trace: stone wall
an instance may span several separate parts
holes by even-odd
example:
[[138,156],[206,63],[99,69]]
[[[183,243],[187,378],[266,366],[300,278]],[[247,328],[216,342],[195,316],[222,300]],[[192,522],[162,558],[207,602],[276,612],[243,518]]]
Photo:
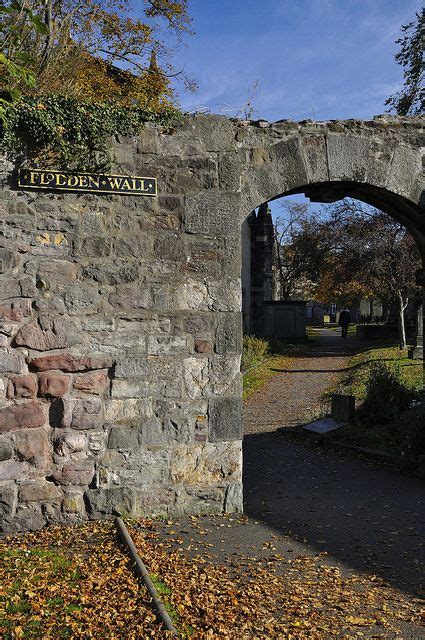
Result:
[[242,510],[240,361],[241,341],[240,231],[242,220],[259,204],[279,194],[328,181],[346,189],[357,188],[382,200],[409,224],[419,243],[425,235],[418,183],[420,123],[417,119],[386,119],[369,123],[247,123],[210,116],[187,117],[174,132],[164,133],[150,125],[136,138],[118,138],[110,144],[116,160],[113,172],[157,177],[159,193],[155,198],[128,196],[19,191],[13,166],[6,162],[1,166],[2,198],[0,213],[0,506],[4,531],[41,527],[48,522],[70,522],[113,514],[196,513]]

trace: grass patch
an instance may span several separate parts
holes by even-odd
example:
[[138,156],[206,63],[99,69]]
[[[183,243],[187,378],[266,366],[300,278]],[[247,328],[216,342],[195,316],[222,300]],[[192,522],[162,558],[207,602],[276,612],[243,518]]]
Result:
[[36,533],[27,533],[0,540],[0,637],[9,640],[17,638],[47,640],[58,640],[64,638],[153,638],[158,629],[158,622],[147,592],[134,573],[129,558],[117,543],[115,528],[109,523],[86,523],[79,526],[50,527]]
[[170,598],[172,594],[171,589],[155,574],[150,574],[150,578],[163,602],[168,614],[174,624],[177,628],[181,621],[180,617],[176,609],[171,602]]
[[[71,560],[55,550],[35,548],[26,549],[6,549],[2,554],[2,565],[4,572],[3,588],[0,599],[4,613],[4,617],[0,618],[0,626],[5,638],[21,637],[26,638],[41,638],[44,625],[50,626],[53,620],[63,616],[64,606],[64,597],[54,594],[60,581],[66,581],[68,590],[72,588],[78,578],[78,574]],[[57,638],[69,637],[71,630],[65,626],[57,629]],[[80,604],[67,605],[78,608]],[[19,578],[15,579],[17,573]]]
[[263,362],[269,352],[270,346],[266,340],[250,335],[246,335],[243,339],[243,349],[241,361],[241,365],[242,371],[247,371],[252,368],[257,366]]
[[[295,343],[280,339],[274,340],[270,342],[250,336],[245,336],[243,344],[242,369],[243,379],[243,398],[247,399],[256,391],[262,387],[272,376],[276,374],[276,370],[287,368],[289,357],[301,357],[308,349],[308,341],[302,341]],[[246,366],[249,362],[251,366]]]
[[386,346],[388,347],[373,347],[352,357],[350,361],[350,370],[344,381],[338,387],[337,392],[355,395],[357,402],[356,418],[352,424],[334,433],[333,439],[349,444],[382,452],[401,459],[409,470],[417,469],[425,450],[425,406],[422,394],[423,376],[423,361],[408,360],[406,351]]
[[345,378],[340,384],[338,388],[338,392],[355,395],[357,400],[362,401],[366,398],[366,387],[372,365],[377,362],[385,362],[398,366],[400,370],[401,379],[405,385],[411,392],[413,396],[417,395],[421,390],[423,382],[423,366],[422,361],[416,361],[408,359],[406,350],[401,350],[395,346],[372,346],[372,347],[351,357],[349,364],[350,370]]

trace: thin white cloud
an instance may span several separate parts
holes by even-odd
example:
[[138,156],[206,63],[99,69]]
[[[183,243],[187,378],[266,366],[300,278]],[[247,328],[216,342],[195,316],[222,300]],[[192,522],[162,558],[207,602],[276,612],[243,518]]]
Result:
[[255,99],[262,116],[272,120],[281,117],[303,118],[368,117],[385,110],[384,102],[401,80],[401,71],[393,59],[395,48],[394,41],[399,32],[400,25],[412,19],[419,5],[411,0],[401,3],[397,0],[305,0],[290,2],[286,0],[265,0],[260,4],[255,0],[235,1],[230,4],[221,0],[214,1],[214,8],[203,0],[192,0],[196,21],[194,28],[199,31],[184,53],[183,62],[187,73],[198,80],[199,90],[196,95],[181,93],[182,108],[191,109],[202,106],[212,110],[230,113],[243,105],[253,81],[259,78],[260,86]]

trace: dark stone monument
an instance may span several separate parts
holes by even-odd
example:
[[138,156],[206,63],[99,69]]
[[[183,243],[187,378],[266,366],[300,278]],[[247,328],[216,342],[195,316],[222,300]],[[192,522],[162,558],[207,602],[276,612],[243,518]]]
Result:
[[352,395],[334,394],[333,393],[331,403],[331,417],[336,420],[340,420],[344,422],[350,423],[354,419],[355,411],[355,396]]

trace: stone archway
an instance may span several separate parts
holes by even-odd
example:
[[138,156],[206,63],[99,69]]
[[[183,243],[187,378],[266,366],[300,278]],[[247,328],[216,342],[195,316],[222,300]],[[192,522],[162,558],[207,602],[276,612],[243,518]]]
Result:
[[260,203],[286,193],[307,192],[316,197],[341,193],[369,201],[404,223],[415,238],[425,260],[425,215],[422,205],[421,151],[422,119],[381,117],[369,122],[243,122],[215,116],[187,116],[173,131],[165,132],[150,125],[136,138],[118,138],[111,149],[117,162],[113,173],[155,176],[158,180],[158,198],[18,190],[12,163],[2,164],[0,311],[0,487],[5,529],[38,528],[48,522],[74,521],[118,513],[198,513],[242,510],[241,457],[241,382],[239,368],[241,345],[240,229],[243,218]]

